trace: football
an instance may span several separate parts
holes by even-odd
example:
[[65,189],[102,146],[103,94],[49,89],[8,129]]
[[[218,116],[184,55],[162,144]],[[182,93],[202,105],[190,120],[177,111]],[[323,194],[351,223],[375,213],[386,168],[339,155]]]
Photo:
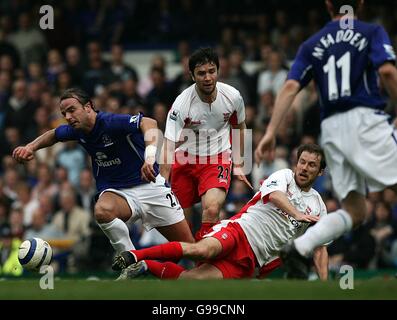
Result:
[[18,258],[21,265],[27,270],[38,271],[42,265],[43,266],[49,265],[52,259],[53,252],[51,247],[47,242],[42,239],[38,238],[26,239],[20,246],[18,253]]

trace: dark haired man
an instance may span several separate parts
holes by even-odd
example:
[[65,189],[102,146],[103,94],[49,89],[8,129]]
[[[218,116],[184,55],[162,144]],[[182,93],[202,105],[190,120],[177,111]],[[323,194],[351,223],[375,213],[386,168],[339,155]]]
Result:
[[326,0],[326,5],[332,19],[325,27],[302,44],[290,72],[287,80],[277,98],[272,118],[265,135],[257,147],[256,156],[257,162],[268,153],[272,154],[275,143],[275,134],[280,123],[298,92],[314,78],[320,95],[322,120],[321,125],[321,142],[331,174],[333,187],[342,204],[342,208],[329,215],[306,233],[282,250],[281,257],[291,272],[303,273],[307,272],[299,262],[311,254],[313,248],[337,238],[362,222],[366,215],[365,195],[368,189],[371,193],[389,187],[397,192],[397,139],[388,117],[383,110],[386,104],[379,86],[379,79],[393,100],[397,100],[397,71],[394,65],[396,57],[389,38],[383,27],[377,24],[371,24],[360,21],[353,14],[353,9],[360,10],[364,1],[334,0]]
[[231,173],[231,150],[230,135],[231,127],[240,130],[240,150],[236,150],[235,168],[240,167],[238,178],[249,184],[241,169],[243,162],[240,157],[244,149],[245,111],[244,102],[238,90],[226,84],[218,82],[219,61],[217,53],[210,48],[202,48],[193,53],[189,59],[189,68],[192,79],[195,83],[186,89],[177,97],[168,114],[163,147],[163,162],[160,167],[160,172],[167,181],[171,175],[171,185],[186,215],[190,216],[192,212],[192,206],[201,200],[203,210],[201,228],[195,235],[197,241],[219,220],[219,213],[225,200],[230,185]]
[[[35,151],[52,145],[59,141],[76,140],[91,156],[93,172],[98,192],[94,211],[97,222],[110,241],[114,249],[118,252],[133,249],[126,221],[133,222],[141,218],[144,227],[148,230],[155,228],[170,241],[179,240],[190,242],[194,240],[184,216],[183,211],[176,201],[171,189],[165,185],[165,179],[158,174],[158,166],[155,161],[157,138],[156,132],[157,124],[155,120],[145,117],[141,114],[134,115],[116,114],[95,111],[94,106],[89,97],[83,90],[72,88],[65,91],[60,98],[60,109],[68,124],[48,131],[25,146],[17,147],[13,152],[13,157],[18,161],[28,161],[33,159]],[[124,276],[129,276],[125,271]],[[150,135],[151,139],[146,138]]]
[[[211,228],[201,241],[194,243],[172,242],[142,250],[125,251],[115,258],[113,265],[113,269],[117,270],[131,265],[131,274],[136,276],[145,272],[149,271],[156,276],[165,279],[175,278],[194,279],[227,279],[248,278],[253,276],[255,267],[262,268],[275,260],[284,244],[305,232],[309,225],[317,221],[326,214],[326,207],[320,196],[312,187],[316,178],[323,173],[325,166],[325,161],[322,149],[316,145],[308,144],[300,146],[297,153],[298,161],[294,172],[289,169],[285,169],[277,171],[264,181],[260,189],[250,201],[243,207],[239,213],[227,220],[223,220]],[[320,246],[315,252],[314,263],[320,278],[326,281],[328,274],[328,254],[325,246]],[[190,270],[185,270],[180,266],[171,262],[158,262],[153,260],[176,260],[182,257],[202,261],[198,266]]]

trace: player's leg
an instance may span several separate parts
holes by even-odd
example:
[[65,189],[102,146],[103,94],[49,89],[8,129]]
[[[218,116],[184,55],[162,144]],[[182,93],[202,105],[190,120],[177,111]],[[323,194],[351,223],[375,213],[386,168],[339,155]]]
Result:
[[192,206],[200,200],[197,189],[198,182],[193,173],[194,169],[194,165],[186,164],[182,164],[176,163],[172,166],[171,177],[171,189],[177,198],[179,203],[185,212],[186,219],[189,221],[190,216],[192,212]]
[[[251,278],[255,272],[256,258],[248,241],[244,232],[238,223],[232,223],[226,220],[220,221],[220,223],[213,227],[211,232],[206,235],[204,239],[211,239],[218,240],[220,246],[217,250],[221,250],[214,258],[206,260],[204,264],[199,265],[197,268],[181,273],[179,278],[192,279],[232,279]],[[213,241],[214,245],[219,245],[214,241]]]
[[193,232],[193,215],[194,211],[193,207],[189,207],[187,208],[183,208],[184,213],[185,217],[186,220],[192,232]]
[[208,233],[208,232],[219,220],[219,214],[222,207],[226,198],[226,190],[219,188],[213,188],[206,191],[202,196],[202,206],[203,210],[202,215],[202,221],[201,226],[199,230],[195,235],[196,242],[203,238],[204,235]]
[[183,257],[198,261],[204,260],[211,259],[215,257],[222,251],[222,246],[218,239],[211,237],[207,237],[196,243],[175,242],[171,242],[152,247],[139,250],[132,250],[132,253],[134,253],[137,261],[148,259],[173,260],[177,260]]
[[192,269],[181,272],[178,278],[179,279],[192,279],[197,280],[216,279],[224,279],[223,274],[218,268],[213,265],[208,263],[204,263],[199,266]]
[[94,212],[96,221],[105,234],[109,239],[111,244],[117,253],[124,251],[135,249],[134,245],[133,245],[129,235],[129,230],[125,222],[131,217],[132,211],[125,198],[113,192],[103,192],[100,196],[95,206]]
[[143,208],[142,219],[143,226],[148,230],[155,228],[169,241],[195,242],[189,226],[185,218],[184,213],[177,198],[169,186],[164,185],[162,182],[162,177],[157,177],[156,182],[134,188],[137,199]]
[[338,238],[351,230],[353,226],[358,226],[364,219],[366,211],[365,196],[352,190],[342,202],[342,209],[335,211],[320,219],[314,226],[309,229],[300,237],[294,241],[297,251],[301,254],[305,256],[311,255],[314,249],[331,241]]
[[231,162],[222,163],[223,158],[219,154],[218,159],[218,163],[214,164],[203,164],[198,166],[197,174],[197,178],[199,182],[198,187],[199,195],[201,198],[203,212],[202,213],[202,224],[200,230],[195,234],[196,241],[200,240],[208,231],[211,227],[219,221],[219,213],[225,201],[227,192],[230,185]]
[[186,220],[186,219],[183,220],[177,223],[171,225],[159,227],[155,228],[170,242],[174,241],[191,242],[189,243],[195,242],[195,240],[192,234],[191,229],[188,224]]
[[205,260],[214,258],[222,252],[222,246],[220,241],[216,238],[208,237],[197,243],[171,242],[143,249],[139,250],[135,250],[125,251],[115,258],[112,267],[115,270],[123,269],[134,263],[144,260],[169,260],[176,261],[184,257],[194,260]]
[[221,271],[213,265],[204,263],[199,266],[189,270],[187,270],[183,267],[173,262],[163,262],[152,260],[142,260],[140,265],[139,263],[135,264],[130,273],[130,278],[134,278],[147,273],[148,272],[156,277],[160,279],[222,279],[223,275]]
[[198,183],[197,179],[193,176],[194,166],[189,164],[184,164],[176,163],[172,166],[171,177],[171,188],[184,212],[185,218],[192,232],[193,228],[192,224],[193,218],[193,205],[201,200],[198,195],[198,189],[197,187]]

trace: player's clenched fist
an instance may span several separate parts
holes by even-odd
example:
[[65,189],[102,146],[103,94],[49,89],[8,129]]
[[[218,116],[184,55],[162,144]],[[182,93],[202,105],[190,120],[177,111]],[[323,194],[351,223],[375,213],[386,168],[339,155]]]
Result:
[[31,147],[27,146],[22,146],[15,148],[12,155],[14,159],[18,161],[18,162],[29,161],[33,159],[34,157],[34,152]]

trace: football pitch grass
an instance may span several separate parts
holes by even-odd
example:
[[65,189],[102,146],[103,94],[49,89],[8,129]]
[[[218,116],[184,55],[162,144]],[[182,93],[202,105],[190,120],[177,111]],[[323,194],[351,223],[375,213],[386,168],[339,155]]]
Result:
[[364,300],[397,300],[397,279],[391,278],[378,278],[354,281],[354,289],[341,290],[338,279],[326,282],[314,281],[295,281],[279,279],[275,280],[229,280],[207,281],[162,281],[155,279],[141,279],[118,282],[111,280],[77,280],[71,279],[54,281],[54,290],[44,290],[40,288],[40,278],[34,279],[4,280],[0,282],[0,300],[28,299],[39,300],[99,300],[103,299],[110,300],[228,300],[317,300],[353,300],[357,299]]

